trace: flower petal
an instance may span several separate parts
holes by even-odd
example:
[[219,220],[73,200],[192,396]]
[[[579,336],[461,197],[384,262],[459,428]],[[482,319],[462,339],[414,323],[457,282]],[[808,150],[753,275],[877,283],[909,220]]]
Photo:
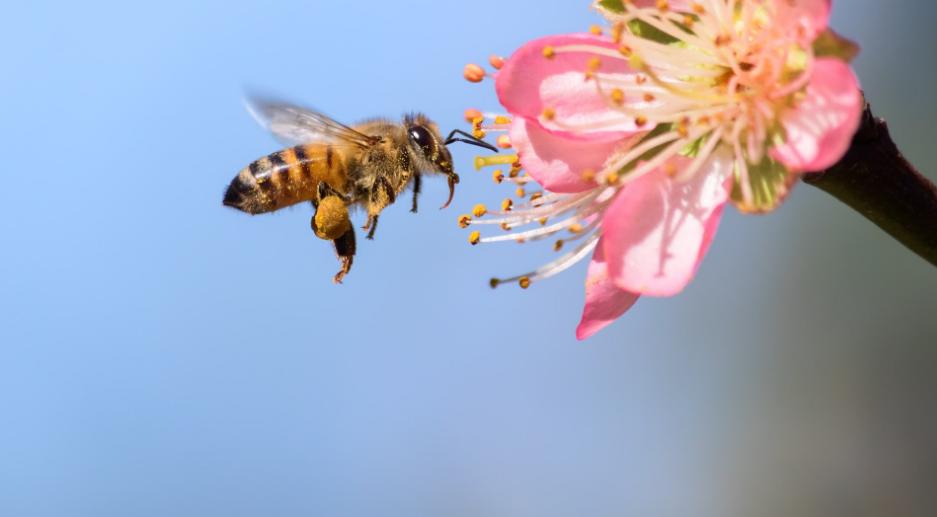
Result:
[[600,170],[605,161],[621,143],[615,142],[598,142],[570,140],[548,132],[536,124],[523,119],[515,119],[510,130],[511,143],[518,153],[520,162],[533,178],[548,190],[561,193],[571,193],[584,191],[595,186],[594,181],[585,181],[582,174],[587,170],[596,171]]
[[661,169],[644,176],[625,186],[608,210],[603,220],[604,251],[608,261],[609,272],[618,287],[624,290],[654,296],[669,296],[679,293],[693,277],[718,226],[724,204],[729,196],[733,160],[730,152],[723,149],[714,152],[702,169],[689,181],[680,183],[672,179]]
[[619,289],[608,275],[606,262],[604,258],[603,243],[601,239],[597,246],[587,272],[585,284],[585,304],[581,320],[576,330],[576,339],[583,340],[591,336],[612,322],[624,313],[636,302],[641,295]]
[[798,106],[782,115],[781,122],[786,132],[786,142],[771,149],[772,157],[781,162],[792,172],[811,172],[820,171],[833,165],[845,154],[860,123],[863,106],[863,99],[856,76],[847,64],[837,59],[821,58],[816,61],[810,83],[807,88],[806,97]]
[[805,29],[805,36],[809,43],[827,28],[831,10],[831,0],[776,0],[779,18],[798,24]]
[[[598,48],[617,52],[617,45],[609,39],[587,34],[571,34],[541,38],[528,43],[515,52],[497,74],[496,87],[500,102],[509,112],[535,122],[550,131],[570,138],[609,141],[617,140],[638,131],[633,119],[609,107],[609,102],[600,94],[595,81],[586,81],[585,77],[588,61],[597,56],[588,47]],[[619,59],[601,56],[601,70],[603,74],[614,74],[622,79],[633,74],[624,58]],[[544,57],[544,50],[547,46],[558,51],[550,58]],[[554,114],[549,121],[543,114],[548,107]],[[580,51],[561,51],[575,45]]]

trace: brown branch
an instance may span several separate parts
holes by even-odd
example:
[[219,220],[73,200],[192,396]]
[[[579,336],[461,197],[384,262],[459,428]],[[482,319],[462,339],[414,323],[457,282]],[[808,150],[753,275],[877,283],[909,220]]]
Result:
[[924,259],[937,267],[937,187],[905,159],[890,136],[886,123],[872,114],[867,104],[861,125],[847,153],[837,164],[822,172],[803,175],[803,181],[828,193],[860,213]]

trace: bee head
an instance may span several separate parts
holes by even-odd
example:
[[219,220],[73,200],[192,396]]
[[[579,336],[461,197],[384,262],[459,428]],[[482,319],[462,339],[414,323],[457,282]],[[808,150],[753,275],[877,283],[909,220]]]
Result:
[[450,175],[454,174],[451,155],[444,142],[435,123],[419,113],[405,117],[404,123],[410,148],[419,158],[416,162],[421,165],[420,169],[427,172],[436,172]]

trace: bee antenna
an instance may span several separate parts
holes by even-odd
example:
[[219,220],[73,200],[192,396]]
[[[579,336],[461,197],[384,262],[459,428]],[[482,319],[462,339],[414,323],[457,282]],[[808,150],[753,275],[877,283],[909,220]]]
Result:
[[[462,130],[454,129],[447,137],[444,143],[447,146],[454,142],[461,142],[485,148],[495,152],[499,152],[498,148]],[[467,137],[468,138],[460,138],[455,135]]]

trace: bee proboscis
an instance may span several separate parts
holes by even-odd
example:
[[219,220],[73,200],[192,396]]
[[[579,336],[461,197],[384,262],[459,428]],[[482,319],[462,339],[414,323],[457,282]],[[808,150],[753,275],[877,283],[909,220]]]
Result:
[[408,114],[399,122],[382,119],[373,119],[351,126],[343,124],[317,111],[282,102],[252,99],[248,107],[256,119],[289,147],[260,158],[241,170],[228,186],[223,204],[251,214],[269,213],[299,203],[310,202],[315,209],[310,224],[316,236],[333,242],[342,267],[333,279],[338,284],[350,270],[356,250],[356,240],[348,209],[352,206],[361,206],[367,212],[367,221],[363,228],[368,231],[368,239],[373,238],[381,211],[392,203],[411,185],[413,189],[412,212],[416,212],[423,174],[443,174],[448,178],[449,196],[442,209],[451,203],[459,176],[455,173],[448,144],[459,141],[498,151],[494,146],[456,129],[443,139],[436,124],[422,114]]

